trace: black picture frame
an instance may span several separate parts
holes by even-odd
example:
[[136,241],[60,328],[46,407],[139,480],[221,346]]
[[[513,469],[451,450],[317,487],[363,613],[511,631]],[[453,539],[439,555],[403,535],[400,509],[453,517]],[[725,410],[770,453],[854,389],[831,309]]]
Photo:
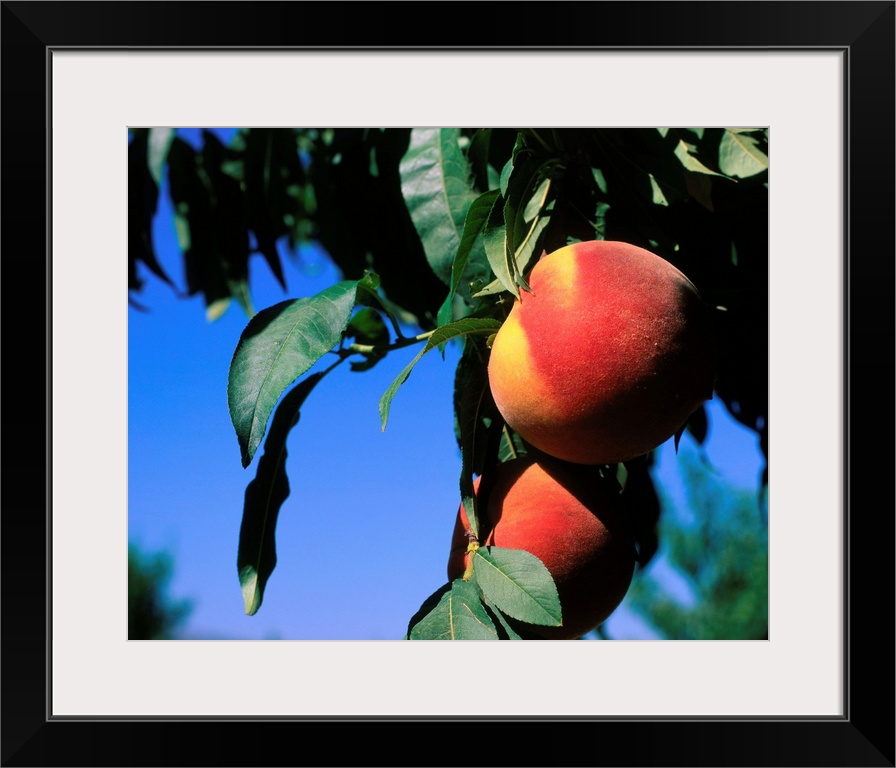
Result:
[[[403,22],[410,10],[435,16],[460,3],[184,2],[2,2],[2,206],[3,297],[8,301],[3,341],[7,371],[3,396],[6,417],[2,528],[1,760],[3,766],[462,765],[773,766],[894,766],[894,517],[892,405],[894,389],[894,39],[896,2],[559,2],[535,5],[476,3],[475,21],[447,47],[535,49],[549,47],[650,49],[654,48],[840,50],[845,53],[847,186],[845,190],[844,349],[846,350],[843,465],[825,470],[844,473],[845,643],[844,716],[835,718],[637,718],[385,717],[274,719],[248,718],[50,718],[48,711],[48,479],[49,417],[42,406],[50,344],[47,305],[36,306],[48,278],[47,219],[49,59],[54,48],[146,48],[436,48],[447,44],[434,33],[440,25],[413,25],[413,46]],[[16,424],[23,403],[32,404],[25,423]],[[378,729],[347,735],[362,723]]]

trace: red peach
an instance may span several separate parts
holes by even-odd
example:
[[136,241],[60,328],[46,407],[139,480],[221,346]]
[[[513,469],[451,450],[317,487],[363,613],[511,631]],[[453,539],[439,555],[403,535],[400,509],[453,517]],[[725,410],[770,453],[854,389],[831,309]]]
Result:
[[691,281],[671,263],[640,247],[617,241],[587,241],[566,246],[540,258],[527,278],[532,293],[523,289],[493,341],[488,367],[489,382],[496,405],[509,426],[532,445],[553,456],[581,464],[608,464],[629,460],[653,450],[680,430],[693,412],[712,396],[715,376],[714,340],[710,311]]
[[[482,499],[492,529],[483,545],[526,550],[540,559],[554,579],[562,609],[562,627],[552,627],[520,624],[525,630],[545,639],[575,639],[599,626],[619,605],[629,588],[635,567],[636,553],[632,529],[622,507],[620,496],[598,477],[595,468],[546,458],[542,460],[518,459],[497,466],[487,499]],[[462,504],[456,519],[448,565],[448,580],[462,578],[470,561],[466,532],[470,525]],[[480,487],[478,477],[475,486],[477,495]]]

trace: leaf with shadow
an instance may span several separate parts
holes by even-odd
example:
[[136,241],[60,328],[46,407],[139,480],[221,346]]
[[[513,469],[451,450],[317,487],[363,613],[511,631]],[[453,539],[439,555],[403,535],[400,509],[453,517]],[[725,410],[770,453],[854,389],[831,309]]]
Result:
[[[250,318],[255,313],[249,294],[249,263],[250,251],[249,228],[244,190],[240,182],[226,172],[227,165],[235,159],[237,154],[225,146],[213,132],[205,130],[203,134],[203,145],[200,157],[200,174],[210,196],[214,245],[213,258],[218,261],[225,277],[228,290],[228,299],[235,298]],[[223,310],[210,306],[209,320],[215,320]]]
[[254,128],[246,131],[241,138],[245,146],[245,192],[249,227],[255,235],[257,250],[262,253],[279,284],[285,289],[286,285],[276,241],[293,230],[295,220],[302,214],[300,199],[306,180],[299,156],[296,130],[292,128]]
[[240,531],[237,562],[238,573],[247,615],[254,615],[261,606],[266,584],[276,564],[275,530],[279,512],[290,491],[285,465],[287,455],[286,440],[293,427],[298,423],[301,405],[326,372],[315,373],[306,378],[285,396],[276,410],[255,477],[246,488],[243,514]]
[[284,301],[262,310],[251,319],[243,332],[231,362],[228,383],[228,405],[239,443],[243,468],[250,463],[264,435],[268,419],[276,404],[288,387],[311,368],[316,362],[339,343],[351,317],[359,284],[369,279],[365,277],[360,281],[342,281],[311,297]]
[[436,313],[445,296],[445,285],[432,270],[402,195],[399,165],[408,147],[411,130],[406,128],[374,129],[340,128],[332,131],[332,142],[315,142],[311,148],[308,181],[316,202],[315,211],[307,213],[319,241],[343,274],[349,275],[372,269],[381,275],[388,301],[414,317],[405,319],[407,323],[429,329],[436,328]]
[[206,185],[207,175],[202,173],[200,155],[184,140],[178,137],[171,143],[168,166],[170,194],[174,208],[175,226],[180,248],[183,254],[187,296],[202,294],[207,308],[228,302],[230,295],[226,272],[219,256],[216,240],[214,215],[209,190]]
[[[459,144],[460,130],[456,128],[414,128],[411,132],[409,144],[399,166],[401,189],[405,204],[423,245],[427,261],[437,276],[447,285],[452,285],[453,265],[464,235],[466,214],[476,196],[471,187],[469,166]],[[483,204],[486,216],[492,201]]]
[[409,622],[406,634],[404,639],[410,639],[411,632],[417,624],[434,610],[441,600],[442,596],[451,590],[451,581],[441,587],[432,594],[423,602],[418,610],[411,618]]
[[362,372],[370,369],[386,356],[385,346],[389,341],[389,333],[386,324],[379,313],[371,307],[363,307],[354,314],[345,331],[345,337],[354,339],[357,343],[372,347],[373,351],[361,353],[363,360],[350,362],[350,370],[357,372]]
[[408,632],[407,637],[412,640],[498,640],[502,638],[492,620],[493,614],[487,611],[481,600],[481,593],[476,585],[462,579],[457,579],[450,583],[450,589],[442,593],[434,608],[411,627]]
[[487,451],[488,426],[486,419],[494,422],[493,413],[497,411],[492,404],[487,375],[487,352],[481,337],[468,337],[464,342],[464,350],[455,372],[454,397],[455,431],[461,453],[461,471],[459,485],[461,497],[472,531],[481,539],[480,513],[481,505],[476,504],[473,476],[482,473]]
[[438,312],[437,318],[439,325],[444,325],[452,321],[455,295],[459,290],[466,303],[470,305],[470,286],[479,283],[484,283],[492,278],[492,273],[481,237],[484,231],[492,209],[500,196],[498,190],[491,190],[477,197],[468,208],[460,241],[451,270],[449,292]]

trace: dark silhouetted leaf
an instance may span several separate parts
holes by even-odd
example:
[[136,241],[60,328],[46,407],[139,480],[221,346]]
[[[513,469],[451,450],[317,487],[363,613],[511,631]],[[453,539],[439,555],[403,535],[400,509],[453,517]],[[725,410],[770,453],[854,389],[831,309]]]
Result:
[[152,233],[153,219],[157,210],[160,180],[156,175],[159,171],[158,160],[160,136],[147,129],[134,129],[132,138],[128,146],[128,229],[129,291],[139,291],[143,284],[138,273],[138,266],[141,262],[155,275],[173,287],[173,283],[161,266],[156,256]]
[[[240,182],[226,173],[224,168],[234,155],[212,131],[204,130],[199,172],[211,207],[211,259],[217,262],[226,282],[228,293],[227,298],[235,299],[249,318],[255,313],[249,293],[249,272],[250,242],[244,190]],[[207,316],[209,320],[217,319],[223,311],[207,300]]]
[[681,438],[686,430],[686,424],[680,427],[674,434],[674,448],[676,455],[678,452],[679,446]]
[[467,151],[467,157],[476,187],[483,192],[497,186],[491,183],[489,169],[489,156],[491,140],[493,129],[483,128],[475,131],[472,136]]
[[290,491],[285,465],[287,455],[286,440],[292,428],[298,423],[301,405],[325,373],[317,372],[302,381],[284,397],[275,412],[255,477],[246,488],[244,506],[238,546],[237,567],[247,616],[255,614],[262,604],[264,589],[276,563],[275,531],[279,512]]
[[464,349],[455,371],[454,394],[455,420],[461,456],[460,495],[473,533],[478,536],[480,529],[477,506],[474,499],[473,476],[482,472],[487,440],[487,432],[483,417],[485,402],[490,396],[484,348],[472,338],[465,342]]
[[689,418],[686,424],[686,429],[694,438],[699,445],[703,445],[707,436],[708,428],[708,423],[705,405],[701,405]]
[[369,129],[355,128],[303,131],[302,136],[308,145],[310,163],[307,168],[306,196],[313,192],[314,206],[306,206],[313,234],[345,275],[356,275],[370,268],[382,277],[385,297],[394,311],[408,325],[419,325],[428,330],[436,327],[436,312],[445,295],[445,283],[432,271],[402,195],[399,166],[408,147],[411,128]]
[[[215,137],[209,140],[202,153],[198,153],[183,139],[175,138],[169,149],[169,185],[175,212],[175,228],[184,258],[187,295],[203,294],[207,318],[213,320],[220,316],[236,291],[245,290],[248,276],[248,235],[244,222],[242,201],[234,202],[234,195],[239,196],[238,184],[231,179],[218,190],[216,183],[222,175],[219,165],[222,160],[220,143]],[[235,241],[225,244],[226,239],[235,235]],[[224,194],[220,201],[217,196],[219,191]]]
[[285,280],[276,243],[277,239],[295,232],[298,220],[304,213],[304,196],[305,174],[299,158],[296,130],[291,128],[254,128],[246,131],[241,138],[245,145],[245,166],[244,175],[248,222],[255,236],[257,249],[262,253],[280,285],[285,288]]
[[650,470],[653,459],[653,452],[624,463],[626,474],[625,485],[621,497],[624,508],[632,521],[638,553],[638,562],[642,568],[652,559],[658,549],[658,523],[661,512],[661,506]]

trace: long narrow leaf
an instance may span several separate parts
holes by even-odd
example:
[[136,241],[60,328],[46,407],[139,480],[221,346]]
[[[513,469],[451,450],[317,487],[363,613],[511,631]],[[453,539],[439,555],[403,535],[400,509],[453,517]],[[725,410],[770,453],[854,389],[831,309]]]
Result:
[[520,279],[530,271],[541,256],[543,249],[543,240],[542,236],[548,224],[555,201],[551,200],[540,212],[537,219],[531,227],[527,238],[519,248],[515,258]]
[[473,533],[480,537],[480,530],[473,481],[474,474],[481,474],[484,449],[487,435],[485,425],[482,418],[484,401],[488,393],[488,382],[487,369],[482,348],[470,341],[465,342],[465,347],[455,373],[455,384],[454,401],[456,424],[461,452],[461,471],[459,485],[462,501]]
[[[515,298],[519,298],[519,290],[514,277],[515,270],[512,255],[508,250],[507,239],[507,233],[504,217],[504,199],[500,197],[494,201],[483,231],[483,241],[488,261],[496,278],[496,282],[505,290],[510,292]],[[484,295],[483,290],[476,295]]]
[[279,512],[290,491],[285,465],[287,455],[286,440],[292,428],[298,423],[301,405],[325,373],[319,371],[309,376],[285,396],[276,410],[255,477],[246,488],[237,559],[237,567],[247,616],[255,614],[261,606],[265,586],[276,564],[275,530]]
[[428,352],[451,339],[472,334],[488,334],[496,332],[501,327],[501,321],[491,318],[468,317],[450,324],[436,329],[427,341],[425,345],[395,379],[380,399],[379,410],[383,431],[386,428],[391,402],[401,385],[406,381],[417,362]]
[[285,390],[338,343],[349,321],[355,302],[359,281],[342,281],[312,297],[284,301],[262,311],[253,317],[243,332],[231,362],[228,383],[228,401],[231,418],[238,437],[243,468],[250,463],[263,436],[271,413]]
[[462,237],[467,210],[475,197],[470,184],[470,170],[459,144],[460,130],[444,128],[414,128],[411,133],[409,146],[399,165],[402,192],[406,206],[423,245],[428,262],[435,273],[446,285],[450,283],[452,267]]
[[440,326],[451,322],[453,317],[452,313],[453,301],[461,280],[467,268],[469,256],[474,245],[487,224],[491,210],[499,195],[498,190],[490,190],[477,198],[469,208],[466,215],[462,237],[452,266],[451,279],[448,296],[439,310],[437,319]]

